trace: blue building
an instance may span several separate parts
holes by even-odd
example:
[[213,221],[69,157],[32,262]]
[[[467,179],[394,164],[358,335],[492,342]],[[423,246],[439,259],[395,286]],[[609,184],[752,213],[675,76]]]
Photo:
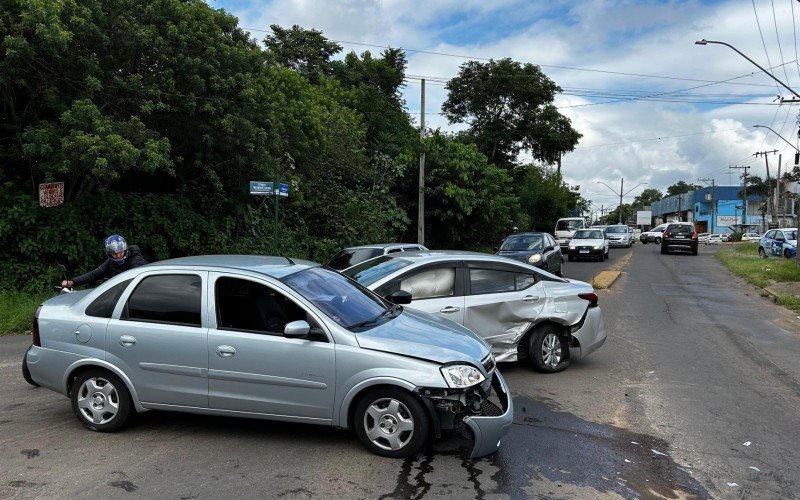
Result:
[[680,195],[671,196],[654,203],[651,208],[655,223],[679,221],[686,221],[693,222],[698,232],[705,232],[722,233],[755,228],[760,231],[767,224],[762,215],[763,197],[755,195],[748,195],[747,208],[745,212],[743,200],[739,197],[739,193],[743,190],[743,186],[717,186],[713,188],[709,186]]

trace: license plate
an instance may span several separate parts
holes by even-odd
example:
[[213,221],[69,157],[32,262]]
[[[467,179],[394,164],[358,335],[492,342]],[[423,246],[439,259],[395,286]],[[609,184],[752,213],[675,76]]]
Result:
[[682,235],[681,235],[676,235],[675,238],[680,239],[682,239],[686,237]]
[[589,252],[589,250],[580,250],[579,253],[584,254],[588,254]]

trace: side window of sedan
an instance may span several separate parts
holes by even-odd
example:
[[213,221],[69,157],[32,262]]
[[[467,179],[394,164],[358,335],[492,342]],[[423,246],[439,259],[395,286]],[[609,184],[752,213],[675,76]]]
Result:
[[515,273],[508,271],[480,269],[470,269],[470,290],[472,295],[495,293],[512,292],[516,290]]
[[515,273],[516,290],[518,291],[526,289],[532,286],[536,283],[536,276],[532,274],[522,273]]
[[86,308],[85,313],[88,316],[104,318],[111,318],[116,305],[119,299],[124,291],[133,279],[129,279],[115,285],[104,292]]
[[318,326],[300,306],[283,294],[263,284],[244,279],[229,277],[222,277],[216,280],[215,289],[215,298],[217,322],[217,328],[221,330],[231,330],[278,335],[283,335],[285,325],[293,321],[306,320],[312,328]]
[[420,272],[402,277],[399,281],[395,280],[382,287],[379,291],[380,295],[385,296],[400,290],[406,291],[412,294],[412,300],[419,300],[435,298],[450,297],[455,295],[455,289],[456,267],[441,267],[439,268],[427,269]]
[[201,327],[201,300],[202,280],[200,276],[191,274],[175,274],[173,275],[157,275],[146,277],[141,281],[128,299],[120,319],[134,321],[171,324]]

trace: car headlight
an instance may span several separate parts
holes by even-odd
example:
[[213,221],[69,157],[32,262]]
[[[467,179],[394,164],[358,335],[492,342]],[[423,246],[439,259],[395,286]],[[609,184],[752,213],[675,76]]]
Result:
[[534,254],[529,257],[528,262],[532,264],[538,263],[542,258],[541,254]]
[[470,365],[450,365],[439,368],[449,388],[464,388],[473,386],[484,381],[485,377],[478,369]]
[[600,245],[596,245],[592,248],[595,250],[600,250],[601,248],[601,246]]
[[569,248],[569,250],[575,250],[577,247],[573,245],[570,245]]

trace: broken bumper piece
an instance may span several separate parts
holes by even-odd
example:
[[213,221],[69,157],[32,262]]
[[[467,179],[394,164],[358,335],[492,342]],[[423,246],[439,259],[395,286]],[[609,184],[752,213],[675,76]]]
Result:
[[499,371],[495,371],[492,381],[492,386],[501,404],[501,409],[490,403],[484,405],[485,410],[482,415],[465,417],[464,422],[471,430],[474,438],[474,444],[470,458],[481,457],[496,452],[499,448],[502,437],[508,432],[513,422],[513,406],[512,399],[507,386]]

